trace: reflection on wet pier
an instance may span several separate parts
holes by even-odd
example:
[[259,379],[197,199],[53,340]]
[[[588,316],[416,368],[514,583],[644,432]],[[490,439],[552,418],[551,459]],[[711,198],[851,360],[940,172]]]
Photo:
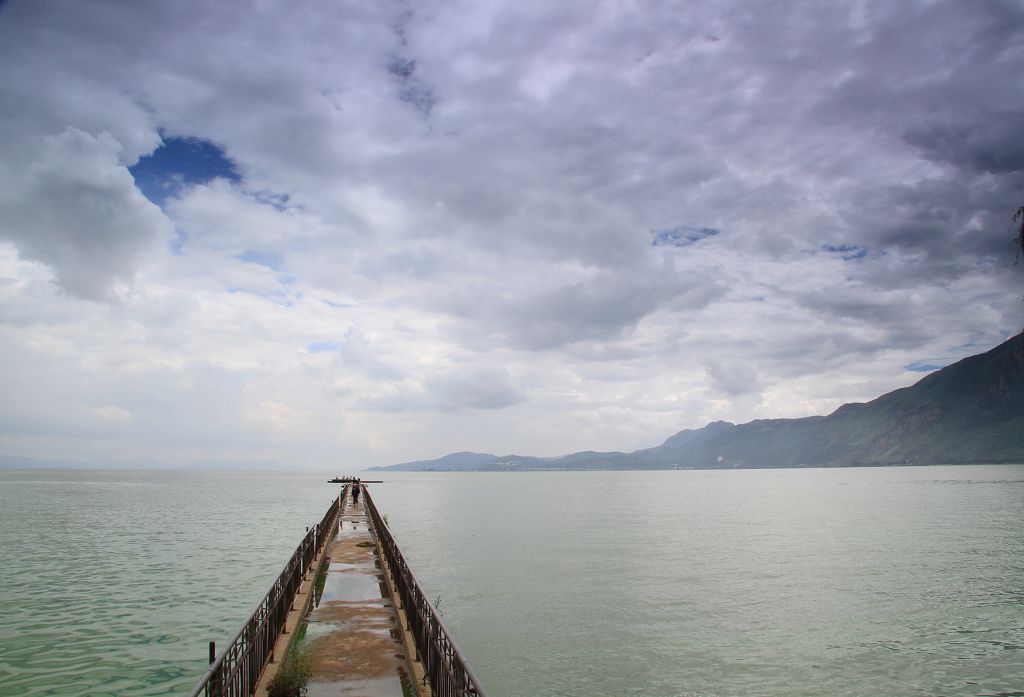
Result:
[[[318,524],[313,526],[255,611],[218,655],[210,642],[210,666],[189,697],[267,697],[272,686],[278,691],[283,680],[290,691],[298,688],[305,665],[309,668],[307,695],[313,697],[486,697],[479,682],[413,573],[368,492],[358,481],[346,485]],[[361,500],[352,494],[363,492]]]
[[401,697],[414,694],[396,613],[383,573],[362,501],[355,503],[346,504],[335,538],[328,546],[324,568],[317,579],[315,604],[308,615],[300,648],[309,659],[313,675],[308,692],[309,697],[361,696],[372,697]]

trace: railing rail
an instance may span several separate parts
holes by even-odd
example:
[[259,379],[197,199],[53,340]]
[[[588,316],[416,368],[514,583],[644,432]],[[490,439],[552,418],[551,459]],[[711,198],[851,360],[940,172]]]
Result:
[[449,631],[413,573],[384,520],[380,515],[367,489],[363,487],[364,505],[369,513],[374,533],[390,568],[393,581],[400,598],[417,653],[417,660],[422,661],[428,681],[435,697],[486,697],[484,690]]
[[349,489],[347,484],[341,493],[330,506],[320,522],[308,531],[266,594],[219,655],[214,658],[189,697],[249,697],[255,693],[258,680],[268,662],[274,660],[274,646],[281,633],[286,630],[287,613],[292,609],[296,595],[316,556],[330,538],[346,500]]

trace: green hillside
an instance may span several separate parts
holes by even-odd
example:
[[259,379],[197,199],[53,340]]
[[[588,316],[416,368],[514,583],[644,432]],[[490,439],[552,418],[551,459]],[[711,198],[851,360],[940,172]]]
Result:
[[1024,462],[1024,332],[985,353],[969,357],[929,375],[912,386],[896,390],[866,403],[845,404],[829,415],[802,418],[757,420],[741,425],[718,421],[699,429],[682,430],[657,447],[628,453],[581,452],[555,458],[458,454],[436,460],[396,465],[385,469],[463,469],[488,470],[561,469],[638,469],[831,466],[1003,462]]
[[680,433],[648,452],[652,464],[703,467],[779,467],[881,464],[1024,461],[1024,333],[983,354],[969,357],[923,378],[911,387],[896,390],[867,403],[845,404],[828,416],[797,419],[758,420],[739,426],[712,424],[700,430]]

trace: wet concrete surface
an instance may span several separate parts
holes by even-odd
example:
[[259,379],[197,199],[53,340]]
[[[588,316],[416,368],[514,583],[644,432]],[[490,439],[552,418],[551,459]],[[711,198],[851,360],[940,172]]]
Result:
[[313,676],[308,688],[308,697],[401,697],[412,694],[403,646],[397,638],[399,634],[395,611],[388,593],[362,504],[354,505],[348,501],[337,536],[328,549],[329,562],[324,579],[318,579],[319,599],[307,618],[306,637],[301,647],[310,661]]
[[372,679],[362,680],[352,680],[334,683],[310,683],[307,693],[307,697],[334,697],[339,694],[346,697],[381,696],[396,694],[403,695],[403,688],[400,677],[391,678]]

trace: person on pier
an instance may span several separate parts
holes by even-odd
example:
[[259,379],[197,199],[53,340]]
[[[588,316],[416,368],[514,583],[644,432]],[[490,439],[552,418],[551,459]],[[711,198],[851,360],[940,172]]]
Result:
[[353,483],[352,488],[352,496],[353,504],[358,504],[358,502],[360,491],[360,485],[357,479],[357,481]]

